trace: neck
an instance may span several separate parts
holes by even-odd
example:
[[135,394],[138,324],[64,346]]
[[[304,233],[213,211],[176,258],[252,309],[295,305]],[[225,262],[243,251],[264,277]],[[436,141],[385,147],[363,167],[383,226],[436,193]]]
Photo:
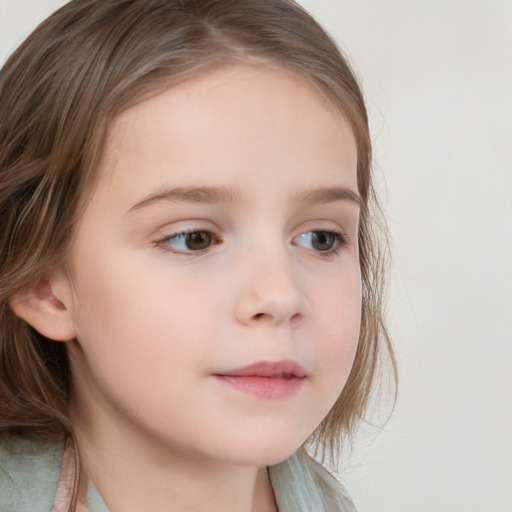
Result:
[[155,512],[194,512],[235,510],[239,512],[276,512],[277,508],[267,468],[222,463],[192,454],[169,450],[158,454],[126,436],[111,436],[108,431],[98,436],[93,436],[78,426],[75,430],[80,453],[83,473],[94,482],[111,512],[132,512],[144,510]]

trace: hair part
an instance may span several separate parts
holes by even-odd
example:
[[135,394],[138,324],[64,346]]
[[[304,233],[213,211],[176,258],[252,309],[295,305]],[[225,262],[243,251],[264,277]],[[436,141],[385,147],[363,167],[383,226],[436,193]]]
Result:
[[361,333],[355,361],[343,392],[309,441],[321,447],[324,453],[334,454],[342,434],[350,435],[364,416],[377,373],[381,354],[389,354],[392,371],[396,381],[396,365],[383,317],[384,275],[386,259],[386,232],[372,184],[371,171],[371,144],[365,105],[358,82],[339,49],[312,17],[292,0],[72,0],[42,23],[8,60],[0,73],[0,332],[0,432],[28,433],[40,440],[51,440],[73,431],[67,412],[70,390],[70,377],[65,345],[44,338],[14,314],[8,302],[16,292],[64,264],[80,213],[92,191],[112,121],[127,108],[199,73],[226,64],[241,62],[270,65],[298,72],[322,90],[349,122],[355,137],[358,154],[357,183],[363,204],[359,230],[360,263],[363,286]]

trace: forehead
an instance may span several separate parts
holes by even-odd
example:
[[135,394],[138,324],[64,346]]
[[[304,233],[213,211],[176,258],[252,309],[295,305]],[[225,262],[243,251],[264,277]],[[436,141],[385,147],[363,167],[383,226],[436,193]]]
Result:
[[220,180],[227,180],[226,185],[238,180],[245,180],[264,171],[275,177],[289,167],[292,160],[308,171],[312,183],[320,165],[338,181],[342,175],[356,189],[357,152],[353,132],[339,109],[308,79],[292,71],[251,65],[230,65],[200,74],[132,107],[120,114],[111,126],[99,179],[103,185],[117,187],[120,182],[136,179],[141,190],[150,186],[150,182],[157,174],[163,181],[171,174],[175,181],[195,179],[195,173],[201,169],[201,185],[218,185]]

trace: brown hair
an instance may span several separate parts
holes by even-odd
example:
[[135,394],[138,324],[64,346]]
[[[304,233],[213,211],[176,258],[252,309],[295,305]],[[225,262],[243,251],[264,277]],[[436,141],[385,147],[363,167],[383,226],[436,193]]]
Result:
[[358,187],[363,203],[359,233],[363,296],[361,335],[353,368],[342,394],[311,439],[332,454],[342,433],[351,433],[367,407],[382,347],[389,353],[396,378],[395,362],[383,320],[383,267],[382,236],[377,219],[380,213],[371,182],[371,145],[364,101],[355,76],[331,39],[313,19],[292,0],[72,0],[40,25],[7,61],[0,74],[0,332],[0,431],[28,433],[40,439],[53,439],[73,430],[66,413],[71,383],[65,345],[44,338],[13,313],[8,302],[15,292],[35,281],[64,262],[84,197],[88,198],[102,154],[110,122],[124,109],[190,76],[209,68],[236,61],[261,61],[299,72],[320,88],[344,114],[354,131],[358,152]]

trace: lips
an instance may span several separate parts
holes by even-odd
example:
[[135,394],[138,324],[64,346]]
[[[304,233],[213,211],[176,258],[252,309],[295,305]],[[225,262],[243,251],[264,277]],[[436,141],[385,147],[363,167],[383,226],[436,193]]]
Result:
[[213,375],[220,382],[227,385],[236,390],[264,399],[282,399],[293,395],[299,391],[307,377],[307,371],[296,362],[289,360],[274,362],[258,362],[244,367],[227,370]]

